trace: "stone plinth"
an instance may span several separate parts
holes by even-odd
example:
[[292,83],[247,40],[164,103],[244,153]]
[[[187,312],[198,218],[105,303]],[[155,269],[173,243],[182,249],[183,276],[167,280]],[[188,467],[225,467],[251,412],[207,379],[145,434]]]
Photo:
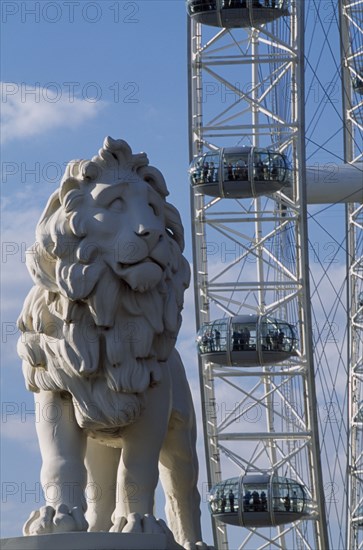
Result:
[[103,533],[72,532],[72,533],[57,534],[22,537],[1,539],[1,549],[4,550],[168,550],[167,537],[163,534],[159,534]]

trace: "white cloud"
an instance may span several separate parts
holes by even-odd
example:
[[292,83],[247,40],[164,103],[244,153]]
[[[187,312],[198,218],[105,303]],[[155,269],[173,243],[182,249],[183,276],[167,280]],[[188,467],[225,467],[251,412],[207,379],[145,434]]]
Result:
[[78,98],[68,90],[63,89],[55,84],[52,88],[32,87],[23,83],[1,82],[2,122],[2,133],[1,138],[2,142],[31,137],[59,128],[73,128],[96,116],[105,104],[97,98],[93,101],[88,98]]

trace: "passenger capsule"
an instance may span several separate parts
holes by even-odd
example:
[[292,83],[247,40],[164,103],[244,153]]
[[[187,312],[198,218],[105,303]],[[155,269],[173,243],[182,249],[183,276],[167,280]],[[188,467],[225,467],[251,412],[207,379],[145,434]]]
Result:
[[249,28],[268,23],[288,14],[287,0],[191,0],[187,0],[187,10],[189,15],[198,22],[207,25],[226,28]]
[[197,336],[198,352],[211,362],[226,366],[248,366],[277,364],[296,354],[297,344],[296,332],[294,326],[284,321],[267,316],[247,315],[241,315],[220,319],[203,325],[200,329]]
[[354,416],[353,420],[358,423],[363,423],[363,401],[360,401],[358,404],[358,411],[356,415]]
[[360,505],[356,511],[353,515],[353,523],[355,523],[359,527],[363,527],[363,505]]
[[361,71],[359,71],[358,75],[354,78],[353,83],[353,87],[354,91],[361,95],[363,95],[363,70]]
[[358,303],[359,307],[362,307],[363,305],[363,291],[359,293],[358,298]]
[[208,152],[195,158],[191,164],[189,172],[192,186],[197,187],[200,192],[206,195],[217,197],[238,198],[248,198],[272,194],[286,187],[291,186],[291,169],[285,155],[271,150],[251,147],[231,147],[229,148],[222,148],[212,152]]
[[270,527],[294,522],[311,514],[312,510],[312,503],[305,486],[291,479],[267,473],[263,474],[247,474],[243,476],[231,478],[216,484],[210,492],[209,505],[211,514],[221,522],[236,526],[255,527]]

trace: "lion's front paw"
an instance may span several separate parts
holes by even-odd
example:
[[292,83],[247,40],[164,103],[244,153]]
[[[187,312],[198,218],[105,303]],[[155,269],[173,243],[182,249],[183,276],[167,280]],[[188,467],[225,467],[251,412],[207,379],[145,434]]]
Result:
[[167,538],[167,546],[168,550],[183,550],[183,547],[176,542],[172,533],[165,523],[162,519],[156,519],[152,514],[146,514],[142,516],[136,513],[132,513],[125,517],[117,517],[113,519],[113,527],[109,530],[113,532],[132,533],[157,534],[165,534]]
[[79,507],[69,508],[64,504],[60,504],[55,508],[48,506],[41,507],[39,510],[33,511],[24,525],[23,530],[24,536],[58,533],[76,531],[87,531],[88,525],[83,512]]

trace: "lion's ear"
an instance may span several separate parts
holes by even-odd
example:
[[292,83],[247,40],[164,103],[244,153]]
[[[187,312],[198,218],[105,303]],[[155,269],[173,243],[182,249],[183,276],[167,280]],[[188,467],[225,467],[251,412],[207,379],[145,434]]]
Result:
[[66,196],[70,191],[79,190],[80,188],[79,181],[75,178],[73,176],[62,181],[59,191],[59,198],[60,202],[64,205]]
[[162,174],[157,168],[150,166],[143,166],[137,169],[137,174],[145,181],[159,194],[164,198],[169,195],[166,184],[165,180]]
[[59,196],[60,200],[68,219],[69,226],[74,235],[80,238],[84,237],[86,234],[86,219],[79,211],[79,207],[84,201],[84,194],[82,188],[81,190],[77,179],[69,178],[63,182],[59,192]]
[[169,234],[178,245],[182,253],[185,245],[184,238],[184,232],[179,212],[174,206],[169,203],[166,203],[165,210],[165,221],[167,230],[169,230]]

